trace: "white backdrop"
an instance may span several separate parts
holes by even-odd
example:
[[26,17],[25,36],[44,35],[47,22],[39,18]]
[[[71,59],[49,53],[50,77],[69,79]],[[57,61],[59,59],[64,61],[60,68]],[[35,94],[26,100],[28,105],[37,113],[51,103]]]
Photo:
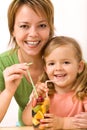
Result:
[[[55,22],[56,34],[59,35],[67,35],[73,37],[80,42],[80,43],[82,47],[84,58],[87,60],[87,27],[87,0],[52,0],[52,1],[54,5],[55,11],[54,9],[55,17]],[[0,53],[1,53],[7,49],[7,47],[9,39],[9,35],[7,23],[7,10],[9,3],[13,0],[4,0],[2,1],[0,0]],[[17,118],[17,106],[14,100],[15,99],[13,99],[6,115],[4,119],[0,125],[5,126],[11,126],[16,124]]]

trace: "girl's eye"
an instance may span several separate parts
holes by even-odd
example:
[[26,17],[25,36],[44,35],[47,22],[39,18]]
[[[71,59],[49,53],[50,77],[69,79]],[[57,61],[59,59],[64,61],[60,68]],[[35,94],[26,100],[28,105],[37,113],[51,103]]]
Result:
[[70,64],[70,62],[69,61],[65,61],[64,64]]
[[48,63],[48,66],[53,66],[55,64],[53,63]]

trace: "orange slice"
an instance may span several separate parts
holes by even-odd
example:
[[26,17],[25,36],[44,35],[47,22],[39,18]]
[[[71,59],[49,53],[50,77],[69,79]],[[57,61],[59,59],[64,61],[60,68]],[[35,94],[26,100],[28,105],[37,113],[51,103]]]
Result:
[[43,114],[45,114],[47,110],[45,105],[42,105],[41,108],[41,112],[42,110]]
[[35,115],[34,118],[40,120],[38,119],[43,119],[44,117],[43,113],[39,110]]
[[43,105],[48,105],[49,107],[50,103],[50,100],[47,96],[44,100]]

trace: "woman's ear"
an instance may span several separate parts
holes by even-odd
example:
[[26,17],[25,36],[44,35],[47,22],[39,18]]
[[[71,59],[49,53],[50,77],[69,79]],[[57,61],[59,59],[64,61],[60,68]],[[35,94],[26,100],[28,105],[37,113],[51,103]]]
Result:
[[79,74],[83,71],[84,67],[84,61],[82,59],[79,63],[79,67],[78,72]]

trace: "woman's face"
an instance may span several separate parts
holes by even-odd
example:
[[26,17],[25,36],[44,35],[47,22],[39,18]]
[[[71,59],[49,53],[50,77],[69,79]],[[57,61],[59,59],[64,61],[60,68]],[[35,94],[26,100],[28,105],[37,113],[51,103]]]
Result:
[[14,28],[13,32],[13,36],[15,37],[17,43],[21,50],[22,51],[26,53],[28,55],[40,55],[40,53],[43,47],[46,43],[48,40],[50,33],[50,28],[48,24],[47,20],[44,16],[43,14],[39,15],[37,14],[30,8],[26,5],[22,5],[18,10],[16,14]]

